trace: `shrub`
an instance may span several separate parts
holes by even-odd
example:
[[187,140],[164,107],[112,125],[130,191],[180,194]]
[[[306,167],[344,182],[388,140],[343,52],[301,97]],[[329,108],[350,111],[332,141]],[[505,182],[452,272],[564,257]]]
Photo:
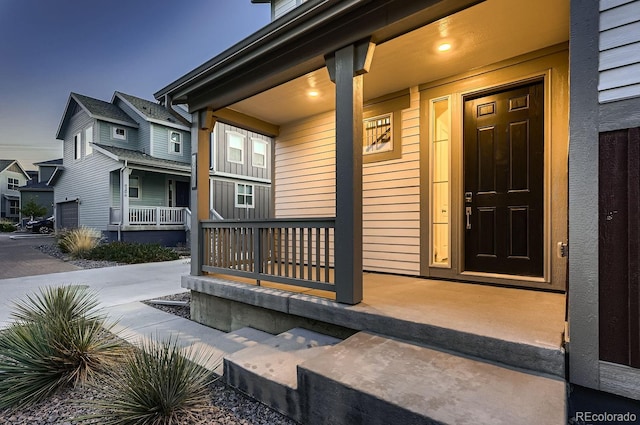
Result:
[[0,232],[12,232],[16,230],[15,224],[9,221],[5,220],[0,220]]
[[211,381],[211,372],[199,366],[196,362],[208,361],[200,352],[189,349],[181,355],[181,349],[176,340],[158,342],[153,340],[148,340],[137,350],[132,351],[117,373],[111,376],[107,386],[101,387],[105,398],[98,400],[87,400],[84,404],[100,408],[100,413],[86,417],[92,420],[99,419],[99,423],[107,425],[133,424],[146,425],[156,425],[186,423],[196,420],[194,415],[204,410],[209,401],[208,385]]
[[20,211],[24,216],[37,217],[44,217],[47,212],[47,208],[37,203],[34,199],[30,199],[29,201],[24,204]]
[[71,254],[75,258],[85,258],[90,251],[97,246],[100,240],[101,233],[93,228],[83,227],[69,230],[63,234],[58,241],[58,244],[63,252]]
[[0,408],[14,407],[19,408],[42,400],[63,388],[87,382],[98,374],[106,373],[126,352],[123,343],[108,331],[113,325],[107,325],[103,315],[94,308],[98,301],[82,287],[67,286],[43,289],[39,293],[15,304],[14,321],[3,333],[0,344]]
[[111,242],[111,243],[100,245],[95,248],[88,254],[86,258],[94,260],[99,260],[112,261],[131,264],[140,263],[164,261],[176,260],[180,257],[174,250],[157,244],[144,244],[124,242]]

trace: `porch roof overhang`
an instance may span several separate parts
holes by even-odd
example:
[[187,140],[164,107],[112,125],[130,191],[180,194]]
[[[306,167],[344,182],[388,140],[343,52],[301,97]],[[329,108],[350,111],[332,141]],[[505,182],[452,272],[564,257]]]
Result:
[[190,175],[190,165],[175,161],[152,157],[141,152],[110,146],[94,144],[94,148],[99,152],[115,160],[126,164],[131,168],[148,170],[149,171],[186,176]]
[[339,2],[328,0],[310,0],[184,76],[154,94],[155,98],[164,102],[187,103],[191,112],[207,108],[217,110],[260,93],[325,66],[325,56],[333,53],[340,48],[368,38],[374,43],[381,43],[469,7],[485,0],[419,0],[410,2],[395,0],[347,0]]

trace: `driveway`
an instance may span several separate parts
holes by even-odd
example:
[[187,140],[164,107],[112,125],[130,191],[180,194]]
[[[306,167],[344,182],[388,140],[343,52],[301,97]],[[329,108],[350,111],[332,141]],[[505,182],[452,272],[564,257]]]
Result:
[[0,279],[47,274],[79,270],[79,268],[75,266],[45,254],[38,250],[37,246],[45,244],[54,243],[54,237],[50,235],[44,235],[25,233],[0,233]]

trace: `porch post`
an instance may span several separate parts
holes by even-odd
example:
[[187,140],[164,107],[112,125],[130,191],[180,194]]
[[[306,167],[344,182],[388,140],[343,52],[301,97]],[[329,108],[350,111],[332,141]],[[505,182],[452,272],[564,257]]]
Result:
[[[209,183],[209,175],[211,151],[211,133],[215,124],[215,120],[210,109],[203,109],[192,114],[191,142],[192,150],[192,165],[190,205],[191,209],[191,240],[190,244],[191,256],[191,275],[202,275],[202,247],[204,243],[199,224],[200,221],[209,219],[209,198],[210,194]],[[195,170],[196,175],[192,175]]]
[[374,45],[367,40],[356,44],[347,46],[335,52],[335,55],[326,58],[327,66],[332,80],[336,85],[336,202],[335,247],[335,281],[337,302],[348,304],[356,304],[362,301],[363,295],[362,224],[362,140],[363,74],[368,71]]
[[130,223],[129,210],[129,177],[132,171],[130,168],[124,167],[121,171],[120,176],[121,180],[120,184],[121,200],[121,224],[124,226],[128,226]]

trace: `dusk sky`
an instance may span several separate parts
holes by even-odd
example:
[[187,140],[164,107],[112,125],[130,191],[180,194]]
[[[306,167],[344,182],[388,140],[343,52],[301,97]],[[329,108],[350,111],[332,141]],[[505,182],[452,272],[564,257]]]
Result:
[[110,102],[115,90],[152,100],[155,92],[267,24],[270,19],[269,4],[253,4],[248,0],[0,0],[0,159],[18,159],[25,169],[35,169],[32,163],[62,157],[62,142],[54,138],[70,92],[75,92]]

